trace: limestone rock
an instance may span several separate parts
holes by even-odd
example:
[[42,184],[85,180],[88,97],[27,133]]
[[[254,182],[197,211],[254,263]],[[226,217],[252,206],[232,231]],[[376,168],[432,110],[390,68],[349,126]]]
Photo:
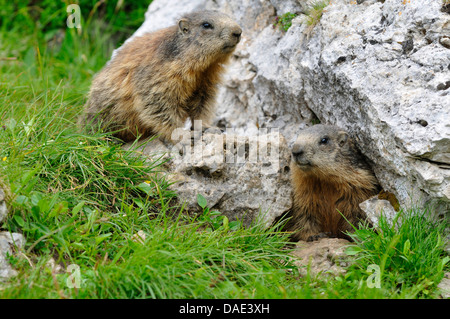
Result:
[[440,292],[440,295],[443,297],[441,298],[449,299],[450,297],[450,273],[446,273],[444,277],[438,285],[439,286],[437,286]]
[[224,134],[206,133],[192,141],[190,131],[185,131],[185,139],[173,146],[165,145],[156,139],[148,143],[141,149],[142,153],[153,158],[162,156],[168,160],[165,165],[175,183],[171,186],[176,192],[181,203],[185,203],[187,211],[200,212],[201,208],[197,203],[197,194],[203,195],[206,199],[209,207],[222,213],[231,220],[240,219],[247,225],[253,221],[260,220],[268,225],[291,207],[290,164],[290,153],[285,140],[281,135],[275,132],[253,136],[242,136],[234,134],[229,131]]
[[364,211],[367,217],[374,227],[378,227],[380,217],[383,216],[388,223],[392,224],[393,221],[397,214],[394,208],[389,201],[383,199],[379,199],[375,196],[359,204],[360,208]]
[[289,11],[300,13],[306,4],[297,0],[278,1],[246,0],[242,1],[206,0],[185,1],[165,0],[154,0],[150,6],[144,23],[134,36],[172,24],[179,15],[195,9],[218,9],[232,16],[243,28],[242,39],[234,55],[218,99],[216,124],[221,127],[234,128],[237,134],[252,136],[261,128],[278,128],[291,146],[299,130],[316,122],[341,126],[352,134],[363,153],[368,157],[383,188],[395,194],[403,207],[419,206],[429,202],[442,202],[441,213],[450,212],[450,50],[448,44],[450,29],[450,14],[441,11],[441,1],[429,0],[404,2],[395,0],[377,1],[372,0],[351,2],[342,0],[336,0],[326,7],[319,23],[312,30],[304,23],[306,17],[301,14],[293,20],[291,27],[286,33],[273,26],[275,18]]
[[345,268],[349,266],[351,262],[351,259],[345,252],[346,247],[351,243],[345,239],[331,238],[323,238],[319,240],[311,242],[299,241],[296,245],[296,249],[291,253],[297,260],[293,262],[299,269],[299,270],[302,275],[306,275],[309,268],[311,275],[323,274],[336,275],[344,274],[346,272]]
[[24,247],[25,243],[24,237],[20,234],[16,233],[0,232],[0,282],[8,279],[17,275],[17,272],[13,269],[11,267],[7,259],[7,254],[12,255],[17,249],[21,249]]

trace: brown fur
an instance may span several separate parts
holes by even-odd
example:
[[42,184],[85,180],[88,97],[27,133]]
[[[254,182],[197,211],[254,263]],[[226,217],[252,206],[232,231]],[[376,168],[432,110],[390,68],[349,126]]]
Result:
[[[177,25],[135,38],[119,49],[116,55],[96,76],[93,81],[84,115],[81,120],[83,126],[94,127],[99,125],[110,131],[117,131],[116,136],[125,141],[134,141],[139,134],[144,137],[159,135],[170,142],[173,129],[183,127],[189,117],[192,122],[200,119],[207,128],[213,117],[215,94],[224,69],[223,64],[228,61],[240,39],[241,28],[226,15],[215,11],[201,11],[189,14],[180,19]],[[206,21],[211,27],[205,27]]]
[[[305,130],[300,134],[293,147],[292,152],[291,173],[293,189],[293,205],[290,219],[285,226],[287,230],[295,232],[291,235],[293,240],[313,240],[319,237],[329,237],[348,238],[343,232],[352,230],[352,225],[357,226],[359,221],[364,219],[364,214],[358,204],[377,194],[379,189],[377,181],[370,168],[346,132],[334,126],[324,125],[316,125]],[[325,144],[323,139],[328,139]]]

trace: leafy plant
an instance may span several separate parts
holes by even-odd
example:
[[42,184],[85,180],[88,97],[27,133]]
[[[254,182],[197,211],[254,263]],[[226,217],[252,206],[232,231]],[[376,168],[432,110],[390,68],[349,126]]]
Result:
[[279,29],[285,32],[292,26],[292,21],[296,16],[297,18],[298,14],[289,12],[287,12],[280,16],[276,17],[276,21],[274,23],[274,27],[277,26],[278,26]]
[[238,230],[241,226],[241,221],[233,221],[229,222],[229,219],[218,211],[212,210],[207,206],[207,201],[203,195],[197,193],[197,202],[199,206],[203,209],[203,213],[199,218],[199,220],[207,223],[211,227],[206,229],[211,230],[217,230],[221,229],[226,231],[229,230]]

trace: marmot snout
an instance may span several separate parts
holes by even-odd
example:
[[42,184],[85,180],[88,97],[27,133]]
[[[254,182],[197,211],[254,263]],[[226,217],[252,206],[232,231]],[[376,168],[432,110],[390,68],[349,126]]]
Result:
[[315,125],[301,132],[292,149],[291,175],[293,188],[293,205],[290,218],[286,225],[286,229],[294,232],[292,236],[293,240],[309,240],[323,236],[347,238],[344,232],[353,230],[350,223],[357,227],[359,221],[364,219],[364,214],[358,204],[377,194],[379,190],[379,185],[371,169],[347,132],[335,126],[327,125]]
[[169,142],[174,129],[183,127],[187,119],[201,120],[204,126],[209,126],[213,116],[215,99],[225,64],[240,41],[242,30],[229,16],[216,11],[201,11],[188,14],[181,18],[176,25],[137,37],[122,46],[113,58],[94,78],[89,95],[85,113],[81,120],[81,126],[100,126],[109,131],[114,131],[116,136],[126,142],[135,140],[138,135],[145,138],[157,134]]

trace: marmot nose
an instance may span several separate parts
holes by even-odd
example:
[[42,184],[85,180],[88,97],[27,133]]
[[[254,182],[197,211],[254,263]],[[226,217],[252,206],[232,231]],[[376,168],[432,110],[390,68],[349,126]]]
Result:
[[304,151],[301,149],[294,149],[292,152],[292,154],[294,158],[295,159],[299,158],[303,155]]
[[238,29],[232,32],[233,37],[235,37],[238,43],[240,40],[240,36],[241,38],[242,30],[240,29]]

